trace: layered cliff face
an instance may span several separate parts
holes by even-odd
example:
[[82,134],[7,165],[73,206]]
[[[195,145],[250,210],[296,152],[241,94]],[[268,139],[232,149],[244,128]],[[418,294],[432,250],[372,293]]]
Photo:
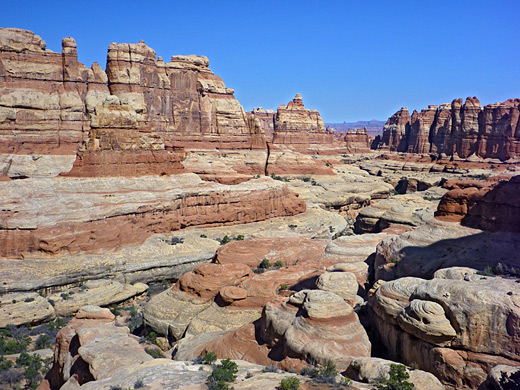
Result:
[[349,130],[343,136],[339,137],[339,141],[344,143],[347,153],[369,153],[371,141],[366,128],[363,129]]
[[389,118],[383,129],[382,143],[388,147],[390,151],[394,151],[403,152],[407,150],[408,146],[408,137],[410,130],[410,124],[411,120],[408,108],[404,107]]
[[79,145],[85,137],[88,121],[84,114],[84,101],[88,88],[87,82],[94,81],[94,71],[77,62],[76,43],[72,38],[65,38],[62,43],[63,53],[56,53],[46,50],[46,43],[38,36],[29,31],[12,28],[0,29],[0,169],[4,175],[8,173],[14,177],[49,174],[53,175],[70,169]]
[[519,113],[520,99],[510,99],[505,102],[486,105],[484,108],[476,97],[468,97],[463,105],[462,99],[455,99],[451,104],[447,103],[439,106],[430,106],[420,112],[414,111],[410,119],[407,109],[403,108],[391,117],[387,122],[383,131],[382,146],[392,151],[424,154],[431,153],[453,155],[465,158],[473,154],[483,158],[490,158],[499,159],[503,161],[520,157],[520,134]]
[[318,111],[306,109],[304,105],[300,94],[296,94],[295,98],[286,105],[282,105],[278,107],[275,120],[275,130],[273,138],[273,144],[293,145],[324,144],[332,144],[334,141],[334,136],[326,130],[324,123]]
[[174,56],[167,64],[142,42],[135,44],[111,44],[108,50],[106,74],[96,62],[90,70],[77,61],[76,42],[71,38],[65,38],[62,43],[62,53],[53,53],[45,49],[45,42],[31,31],[7,28],[0,30],[0,154],[0,168],[5,177],[53,176],[69,171],[73,161],[74,165],[68,176],[128,176],[148,174],[177,173],[183,170],[181,162],[185,156],[184,149],[214,149],[218,148],[245,149],[265,148],[264,136],[259,128],[251,125],[242,107],[220,78],[210,71],[208,58],[195,56]]

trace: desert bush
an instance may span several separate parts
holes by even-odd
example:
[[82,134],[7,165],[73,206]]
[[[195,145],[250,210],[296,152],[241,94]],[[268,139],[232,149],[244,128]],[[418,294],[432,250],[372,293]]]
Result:
[[44,349],[49,347],[52,345],[51,340],[49,336],[45,334],[39,335],[35,343],[35,349]]
[[280,388],[283,390],[298,390],[300,386],[300,380],[296,377],[289,377],[281,379]]
[[225,390],[229,389],[229,385],[226,384],[236,380],[236,373],[238,372],[238,368],[236,363],[228,359],[223,359],[219,365],[214,368],[211,374],[208,378],[206,382],[210,390]]
[[269,261],[268,258],[265,258],[259,263],[258,268],[263,269],[268,269],[273,266],[272,265]]
[[164,356],[160,350],[153,348],[145,348],[145,352],[151,356],[155,359],[160,358],[164,358]]
[[414,389],[414,385],[410,382],[406,380],[409,379],[409,375],[407,371],[405,366],[401,364],[391,364],[389,372],[388,377],[383,377],[378,379],[375,384],[377,390],[410,390]]

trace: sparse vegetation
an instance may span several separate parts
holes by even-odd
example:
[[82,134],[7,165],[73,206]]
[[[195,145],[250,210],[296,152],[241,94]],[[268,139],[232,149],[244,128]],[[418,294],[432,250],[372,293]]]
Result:
[[209,365],[214,364],[217,360],[217,356],[215,352],[209,351],[211,352],[207,352],[202,358],[202,363],[205,364]]
[[397,258],[393,257],[390,259],[391,264],[392,263],[395,264],[398,262]]
[[244,235],[240,234],[236,236],[235,240],[242,241],[240,240],[244,240]]
[[391,364],[389,372],[388,377],[381,378],[376,381],[375,385],[377,390],[410,390],[414,389],[414,384],[408,381],[409,375],[407,371],[405,366],[401,364]]
[[117,304],[113,304],[109,306],[109,310],[111,311],[113,315],[117,317],[118,316],[121,314],[121,310]]
[[207,238],[207,235],[205,234],[200,234],[200,238]]
[[155,359],[160,358],[164,358],[164,356],[161,351],[155,348],[145,348],[145,352],[151,356]]
[[223,245],[224,245],[230,242],[231,240],[231,238],[227,235],[225,235],[222,239],[218,240],[222,246]]
[[[140,328],[143,322],[142,314],[133,306],[132,305],[129,309],[129,313],[130,317],[126,320],[129,328],[131,332],[133,332],[137,329]],[[153,333],[155,332],[150,332]]]
[[282,284],[279,289],[279,291],[284,291],[288,289],[288,285],[286,284]]
[[293,224],[289,224],[288,227],[291,229],[293,229],[297,228],[297,225]]
[[139,389],[145,386],[144,385],[144,384],[142,379],[137,379],[134,384],[134,389]]
[[491,266],[486,266],[486,268],[482,271],[478,271],[477,273],[478,275],[487,276],[493,276],[495,275]]
[[40,371],[42,369],[43,365],[42,361],[39,355],[35,354],[31,355],[23,351],[16,360],[16,366],[24,369],[23,376],[26,382],[26,388],[31,389],[35,389],[38,385],[42,378]]
[[273,266],[272,265],[271,263],[270,263],[268,258],[265,258],[259,263],[258,268],[263,269],[268,269]]
[[278,368],[275,366],[265,366],[262,370],[262,372],[272,372],[276,373],[278,372]]
[[283,390],[298,390],[300,386],[300,380],[296,377],[286,377],[288,378],[283,378],[280,383],[280,388]]
[[51,340],[49,336],[45,334],[39,335],[35,343],[35,349],[44,349],[49,347],[53,344],[51,344]]
[[427,201],[437,201],[441,199],[440,197],[430,196],[423,196],[423,199]]
[[69,293],[63,292],[65,293],[61,293],[60,295],[63,300],[67,300],[70,299],[70,293]]
[[470,176],[474,179],[479,180],[485,180],[490,176],[482,173],[481,174]]
[[274,263],[274,267],[279,268],[283,267],[283,263],[281,261],[277,261]]
[[336,383],[336,379],[337,371],[334,363],[330,360],[326,360],[323,365],[316,367],[309,368],[305,368],[301,371],[301,375],[306,375],[312,378],[317,382],[330,383]]
[[238,368],[236,363],[228,359],[223,359],[221,363],[214,368],[211,374],[208,378],[206,382],[208,389],[213,390],[229,390],[230,388],[228,384],[236,380],[236,373],[238,372]]

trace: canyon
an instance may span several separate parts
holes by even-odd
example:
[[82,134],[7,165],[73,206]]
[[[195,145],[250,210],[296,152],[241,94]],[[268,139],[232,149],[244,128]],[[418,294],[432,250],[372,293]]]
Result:
[[[366,128],[338,132],[326,127],[319,112],[305,107],[301,94],[274,110],[257,108],[247,113],[224,82],[210,70],[208,57],[175,55],[167,63],[144,43],[113,43],[108,46],[106,69],[95,63],[89,68],[78,62],[76,41],[64,37],[61,54],[47,50],[43,39],[29,30],[0,28],[0,322],[1,360],[16,362],[21,354],[3,347],[27,331],[30,355],[50,356],[48,369],[40,373],[39,389],[174,388],[206,389],[212,366],[203,363],[203,357],[214,353],[220,361],[232,358],[238,365],[234,389],[276,388],[285,377],[297,377],[303,389],[355,388],[371,389],[399,363],[416,389],[498,389],[520,375],[520,99],[482,106],[476,97],[412,112],[404,107],[386,121],[382,136],[372,137]],[[37,331],[63,320],[52,339],[53,348],[38,348]],[[7,367],[5,378],[15,378],[21,367]],[[326,381],[317,374],[332,366]]]

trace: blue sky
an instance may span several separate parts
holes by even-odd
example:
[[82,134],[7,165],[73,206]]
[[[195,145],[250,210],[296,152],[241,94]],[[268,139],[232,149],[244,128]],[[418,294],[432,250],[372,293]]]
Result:
[[304,1],[130,1],[19,1],[3,1],[0,25],[4,27],[17,27],[32,30],[45,40],[49,49],[61,52],[61,38],[71,36],[77,40],[79,60],[88,66],[97,60],[104,69],[106,62],[106,51],[110,42],[137,42],[142,39],[167,61],[174,54],[196,54],[209,56],[211,69],[231,88],[246,110],[259,106],[276,109],[278,105],[286,103],[297,93],[301,93],[307,108],[319,109],[325,122],[337,122],[376,119],[385,120],[402,106],[419,110],[430,104],[439,104],[459,97],[476,96],[485,104],[520,96],[520,1]]

